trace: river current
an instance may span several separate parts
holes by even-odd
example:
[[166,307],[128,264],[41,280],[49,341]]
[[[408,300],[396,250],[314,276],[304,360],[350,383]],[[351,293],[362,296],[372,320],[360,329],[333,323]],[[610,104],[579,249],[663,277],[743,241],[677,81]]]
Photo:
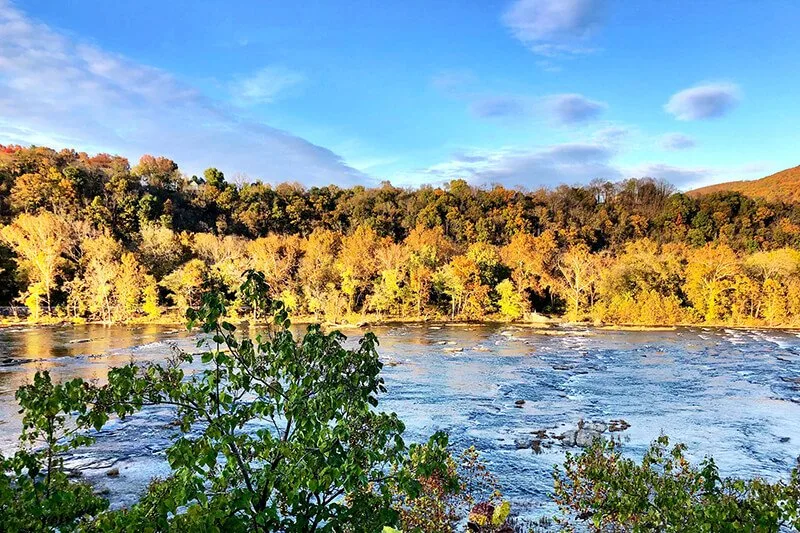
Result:
[[[436,430],[447,431],[456,450],[475,445],[517,511],[528,515],[549,514],[552,466],[563,461],[566,448],[556,441],[536,454],[531,448],[517,449],[515,440],[528,439],[539,429],[555,435],[576,426],[579,420],[598,421],[625,420],[631,427],[619,433],[625,453],[637,458],[661,432],[687,445],[690,458],[698,461],[708,454],[714,457],[723,475],[758,476],[773,480],[787,477],[800,451],[800,333],[792,331],[684,328],[668,331],[623,331],[560,327],[545,329],[492,324],[484,325],[421,324],[376,327],[373,331],[378,336],[388,392],[381,397],[380,409],[397,412],[406,425],[406,441],[423,441]],[[152,326],[89,326],[13,327],[0,329],[0,452],[13,452],[21,425],[13,392],[38,370],[47,369],[57,379],[82,378],[103,380],[109,367],[136,361],[163,361],[175,346],[194,349],[196,335],[174,327]],[[177,432],[169,409],[149,409],[124,421],[112,421],[99,433],[96,445],[78,451],[69,463],[86,467],[87,479],[104,487],[114,507],[134,502],[153,476],[168,474],[163,451]],[[348,329],[349,343],[355,343],[362,331]],[[120,470],[116,478],[105,475],[111,468]]]

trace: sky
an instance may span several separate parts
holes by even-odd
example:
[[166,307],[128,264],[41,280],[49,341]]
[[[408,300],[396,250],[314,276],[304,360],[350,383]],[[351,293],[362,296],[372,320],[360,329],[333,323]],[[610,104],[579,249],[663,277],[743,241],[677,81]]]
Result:
[[169,156],[189,175],[214,165],[234,181],[299,182],[305,185],[375,185],[387,180],[400,187],[440,184],[459,177],[477,185],[499,184],[526,189],[646,176],[669,181],[682,189],[723,181],[757,178],[800,164],[800,90],[799,2],[792,0],[479,0],[328,1],[196,0],[113,2],[106,0],[0,0],[0,144],[32,144],[125,155],[135,163],[143,153]]

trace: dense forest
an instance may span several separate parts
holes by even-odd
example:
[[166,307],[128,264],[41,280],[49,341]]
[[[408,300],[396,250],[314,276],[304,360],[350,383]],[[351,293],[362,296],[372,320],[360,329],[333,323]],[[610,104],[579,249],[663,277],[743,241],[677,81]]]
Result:
[[786,169],[766,177],[760,179],[748,181],[736,181],[716,184],[700,188],[689,192],[690,195],[700,195],[723,191],[736,191],[748,196],[763,198],[769,201],[780,201],[796,203],[800,200],[800,166]]
[[242,272],[250,268],[264,273],[275,297],[280,297],[293,313],[336,322],[373,318],[526,319],[536,313],[618,324],[721,323],[739,325],[797,325],[800,319],[800,205],[752,199],[732,191],[691,197],[665,183],[647,178],[532,191],[474,187],[459,179],[441,187],[399,188],[385,182],[375,188],[305,187],[297,184],[232,183],[217,169],[209,168],[200,176],[185,176],[171,159],[145,155],[133,166],[124,157],[36,147],[0,146],[1,298],[5,306],[25,305],[34,319],[125,321],[169,319],[169,309],[197,305],[199,295],[210,287],[222,289],[236,302]]

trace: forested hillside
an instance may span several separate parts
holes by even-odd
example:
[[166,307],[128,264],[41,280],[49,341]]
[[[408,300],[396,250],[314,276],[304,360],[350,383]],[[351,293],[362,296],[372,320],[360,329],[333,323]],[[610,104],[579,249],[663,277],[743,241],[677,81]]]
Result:
[[363,315],[387,318],[521,319],[530,311],[612,323],[661,324],[693,322],[782,325],[800,323],[800,205],[754,199],[732,191],[694,197],[676,192],[669,184],[647,179],[530,191],[474,187],[459,179],[441,187],[398,188],[386,183],[374,188],[305,187],[295,184],[231,183],[213,167],[200,176],[185,176],[169,158],[144,156],[134,166],[122,157],[36,147],[0,146],[0,216],[2,220],[2,298],[5,305],[24,303],[33,316],[112,321],[157,320],[172,306],[198,305],[198,295],[209,286],[224,287],[235,300],[242,272],[251,268],[264,272],[275,296],[280,296],[294,312],[332,321],[354,320]]
[[769,201],[788,202],[800,202],[800,166],[788,169],[757,180],[727,182],[704,187],[688,192],[690,196],[696,197],[701,195],[720,192],[738,192],[750,197],[765,199]]

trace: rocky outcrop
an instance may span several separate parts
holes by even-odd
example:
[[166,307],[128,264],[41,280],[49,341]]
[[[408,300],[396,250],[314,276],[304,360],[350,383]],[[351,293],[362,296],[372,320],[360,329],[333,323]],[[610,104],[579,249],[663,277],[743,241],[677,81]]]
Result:
[[611,433],[619,433],[629,428],[630,424],[623,420],[618,419],[607,422],[603,421],[588,421],[580,420],[575,429],[569,429],[560,433],[552,430],[542,429],[533,431],[528,435],[515,438],[514,443],[516,449],[530,449],[536,454],[542,453],[543,449],[549,448],[558,441],[564,447],[579,447],[583,448],[591,446],[597,439],[614,438]]

